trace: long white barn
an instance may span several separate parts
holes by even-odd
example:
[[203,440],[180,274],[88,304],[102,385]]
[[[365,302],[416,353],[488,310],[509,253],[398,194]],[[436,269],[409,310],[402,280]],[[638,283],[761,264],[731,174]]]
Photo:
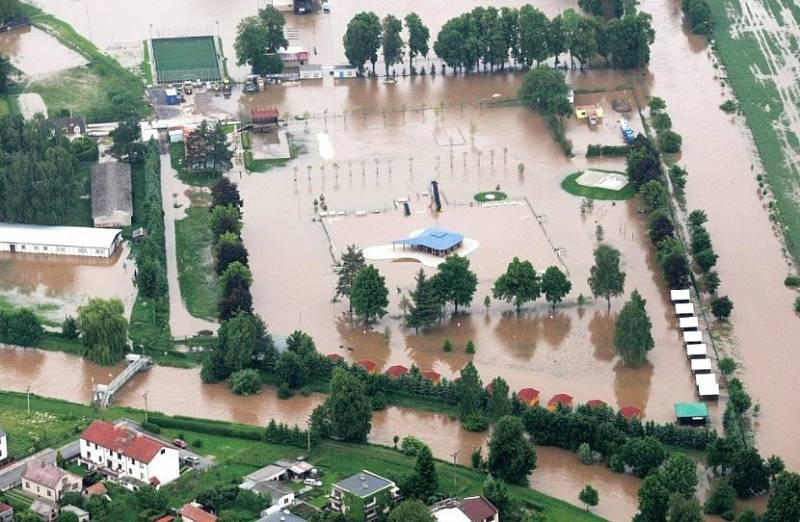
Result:
[[93,257],[107,258],[112,256],[123,240],[120,229],[59,226],[48,226],[0,223],[0,252],[9,252],[23,254],[56,255]]

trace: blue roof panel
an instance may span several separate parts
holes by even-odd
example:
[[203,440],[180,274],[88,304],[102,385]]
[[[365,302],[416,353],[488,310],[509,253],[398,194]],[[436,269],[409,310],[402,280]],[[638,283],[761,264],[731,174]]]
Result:
[[462,234],[439,228],[428,228],[423,231],[416,237],[393,241],[393,244],[401,244],[425,247],[433,250],[442,251],[448,250],[462,242],[464,238]]

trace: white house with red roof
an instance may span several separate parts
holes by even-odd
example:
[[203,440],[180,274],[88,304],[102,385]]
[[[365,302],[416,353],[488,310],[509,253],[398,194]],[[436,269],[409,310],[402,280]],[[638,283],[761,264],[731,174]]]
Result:
[[178,450],[152,437],[104,421],[94,420],[80,437],[80,448],[81,460],[92,468],[97,469],[113,479],[127,481],[131,478],[136,482],[152,485],[156,487],[166,484],[178,478],[180,470]]

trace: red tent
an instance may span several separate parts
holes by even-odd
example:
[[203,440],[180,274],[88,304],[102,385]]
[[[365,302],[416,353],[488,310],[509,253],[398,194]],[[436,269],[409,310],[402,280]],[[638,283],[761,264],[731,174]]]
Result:
[[387,369],[385,373],[389,376],[394,378],[398,378],[408,373],[408,368],[402,365],[394,365]]
[[364,359],[357,361],[357,364],[367,371],[370,374],[374,374],[377,368],[377,364],[373,361],[369,359]]
[[620,415],[627,419],[641,418],[641,412],[640,408],[633,406],[623,406],[619,411]]
[[567,407],[572,406],[573,401],[573,397],[564,393],[560,393],[555,395],[548,401],[547,406],[549,410],[555,410],[559,404],[560,406]]
[[586,405],[591,408],[595,408],[604,407],[607,405],[604,401],[598,399],[594,399],[587,402]]
[[490,394],[491,396],[493,387],[492,388],[492,384],[490,381],[485,387],[486,392]]
[[331,353],[333,354],[327,354],[326,357],[333,363],[334,363],[338,362],[341,358],[342,357],[338,354],[337,354]]
[[517,397],[521,400],[525,401],[531,406],[538,404],[539,400],[539,391],[535,389],[531,388],[524,388],[517,393]]
[[434,371],[426,371],[422,373],[423,378],[433,382],[434,384],[438,384],[440,382],[441,376],[440,374]]

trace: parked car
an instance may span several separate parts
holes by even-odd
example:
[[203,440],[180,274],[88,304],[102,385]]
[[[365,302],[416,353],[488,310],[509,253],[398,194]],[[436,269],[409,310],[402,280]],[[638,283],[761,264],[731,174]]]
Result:
[[191,455],[189,456],[184,457],[184,462],[188,465],[193,467],[198,465],[200,462],[200,458],[196,456]]
[[173,444],[177,447],[181,449],[184,449],[188,447],[188,443],[182,439],[178,438],[177,438],[173,440]]
[[322,486],[322,482],[318,480],[312,478],[308,478],[303,481],[304,485],[311,486],[319,487]]

